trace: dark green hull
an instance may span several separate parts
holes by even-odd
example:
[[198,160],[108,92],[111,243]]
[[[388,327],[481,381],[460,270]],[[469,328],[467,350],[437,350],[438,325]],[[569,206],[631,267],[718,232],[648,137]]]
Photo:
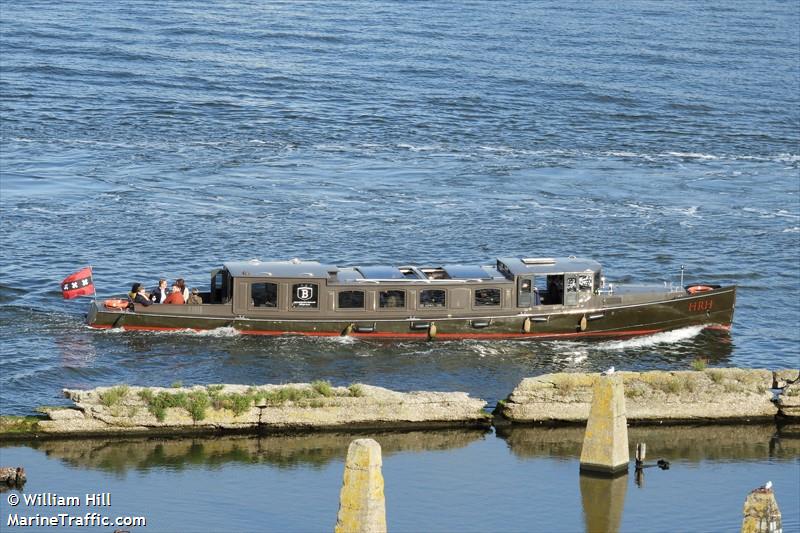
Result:
[[345,316],[321,313],[303,317],[234,315],[232,304],[183,305],[154,305],[130,311],[110,310],[93,303],[86,320],[92,328],[163,331],[232,328],[243,334],[264,335],[282,335],[287,334],[325,336],[350,335],[363,338],[474,339],[542,339],[584,337],[598,338],[649,334],[692,326],[704,326],[717,329],[730,329],[734,312],[736,287],[730,286],[695,294],[668,292],[637,293],[617,296],[596,295],[582,306],[545,305],[535,306],[518,313],[505,309],[489,313],[468,312],[458,316],[452,311],[450,316],[431,312],[417,312],[415,316],[389,316],[385,313],[362,311]]

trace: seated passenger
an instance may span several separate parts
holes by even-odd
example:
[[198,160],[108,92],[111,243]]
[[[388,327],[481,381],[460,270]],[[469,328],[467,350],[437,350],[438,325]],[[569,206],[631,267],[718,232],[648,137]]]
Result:
[[200,305],[204,303],[201,297],[197,288],[191,288],[191,294],[187,302],[188,304],[193,305]]
[[185,301],[183,297],[182,292],[179,286],[176,284],[172,286],[172,291],[163,304],[185,304]]
[[145,291],[144,286],[140,283],[135,283],[132,285],[131,292],[127,295],[133,304],[140,304],[146,306],[148,306],[152,304]]
[[186,286],[183,278],[179,278],[175,281],[175,285],[178,286],[181,292],[184,302],[188,301],[190,295],[189,290]]
[[163,279],[159,279],[158,288],[154,289],[150,296],[151,302],[159,304],[163,304],[168,296],[169,292],[167,288],[167,280],[162,278]]

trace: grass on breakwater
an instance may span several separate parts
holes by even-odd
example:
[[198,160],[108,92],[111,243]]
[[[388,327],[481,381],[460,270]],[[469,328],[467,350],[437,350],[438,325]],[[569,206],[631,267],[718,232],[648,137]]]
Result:
[[30,434],[35,433],[38,429],[38,424],[41,418],[34,416],[17,416],[5,415],[0,417],[0,434]]
[[[351,384],[345,392],[338,391],[327,381],[318,380],[311,383],[311,388],[303,388],[288,386],[271,389],[248,388],[244,393],[224,393],[224,385],[209,385],[203,390],[167,392],[163,391],[156,393],[149,389],[143,389],[138,392],[139,398],[146,404],[149,411],[161,422],[165,419],[166,409],[177,407],[185,409],[196,422],[205,419],[207,408],[212,407],[217,410],[224,409],[231,410],[235,416],[239,416],[255,406],[276,407],[291,401],[302,407],[321,407],[325,405],[324,398],[339,397],[360,397],[364,395],[363,387],[359,384]],[[122,385],[108,390],[103,394],[118,402],[120,397],[121,391],[114,391],[127,386]],[[102,395],[101,400],[106,406],[106,401]]]

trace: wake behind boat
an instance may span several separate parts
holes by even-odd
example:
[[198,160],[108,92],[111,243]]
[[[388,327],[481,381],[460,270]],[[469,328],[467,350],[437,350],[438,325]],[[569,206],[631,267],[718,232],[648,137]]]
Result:
[[229,262],[212,272],[209,291],[200,293],[203,303],[181,305],[128,303],[120,308],[110,301],[92,303],[86,320],[92,328],[123,328],[127,330],[206,330],[228,326],[244,334],[265,335],[289,334],[327,336],[349,335],[366,338],[459,339],[531,339],[635,336],[699,325],[709,328],[730,330],[734,312],[736,287],[700,284],[672,287],[658,285],[629,287],[606,285],[599,262],[580,258],[534,258],[502,257],[492,265],[389,266],[343,267],[301,260],[262,262],[257,260]]

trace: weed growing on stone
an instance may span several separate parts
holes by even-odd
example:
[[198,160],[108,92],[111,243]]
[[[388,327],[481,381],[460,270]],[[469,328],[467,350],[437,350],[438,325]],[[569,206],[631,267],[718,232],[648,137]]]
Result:
[[348,389],[351,397],[363,397],[365,393],[364,389],[362,385],[358,383],[354,383],[349,386]]
[[41,419],[39,417],[27,416],[20,416],[4,415],[0,417],[0,434],[33,433],[38,430],[38,423]]
[[634,398],[644,396],[645,392],[644,387],[640,383],[634,382],[625,385],[624,389],[624,393],[627,398]]
[[242,394],[230,393],[232,394],[227,395],[223,402],[223,406],[232,410],[235,416],[237,417],[249,409],[253,403],[253,396]]
[[721,383],[725,378],[725,374],[719,370],[711,369],[706,371],[707,374],[712,381],[717,384]]
[[171,388],[181,388],[183,385],[181,380],[177,380],[170,385]]
[[744,386],[737,381],[728,380],[723,384],[724,391],[728,393],[735,392],[740,392],[744,390]]
[[210,404],[209,398],[206,392],[202,391],[192,391],[187,395],[186,408],[194,421],[199,421],[204,419],[206,414],[206,410]]
[[326,397],[330,397],[334,395],[334,391],[329,381],[317,380],[311,383],[312,389],[322,396]]
[[104,406],[109,407],[115,406],[119,404],[121,400],[125,398],[130,388],[126,385],[120,385],[99,393],[99,397],[100,401]]
[[187,408],[187,396],[185,392],[171,393],[162,391],[155,395],[148,389],[144,389],[139,392],[140,397],[148,406],[148,410],[155,416],[158,421],[164,421],[166,414],[166,408],[177,407]]
[[691,368],[696,371],[702,371],[706,369],[708,360],[704,358],[695,358],[691,363]]
[[672,375],[660,375],[654,377],[650,384],[653,388],[669,394],[675,394],[680,392],[683,388],[683,384],[680,379]]

